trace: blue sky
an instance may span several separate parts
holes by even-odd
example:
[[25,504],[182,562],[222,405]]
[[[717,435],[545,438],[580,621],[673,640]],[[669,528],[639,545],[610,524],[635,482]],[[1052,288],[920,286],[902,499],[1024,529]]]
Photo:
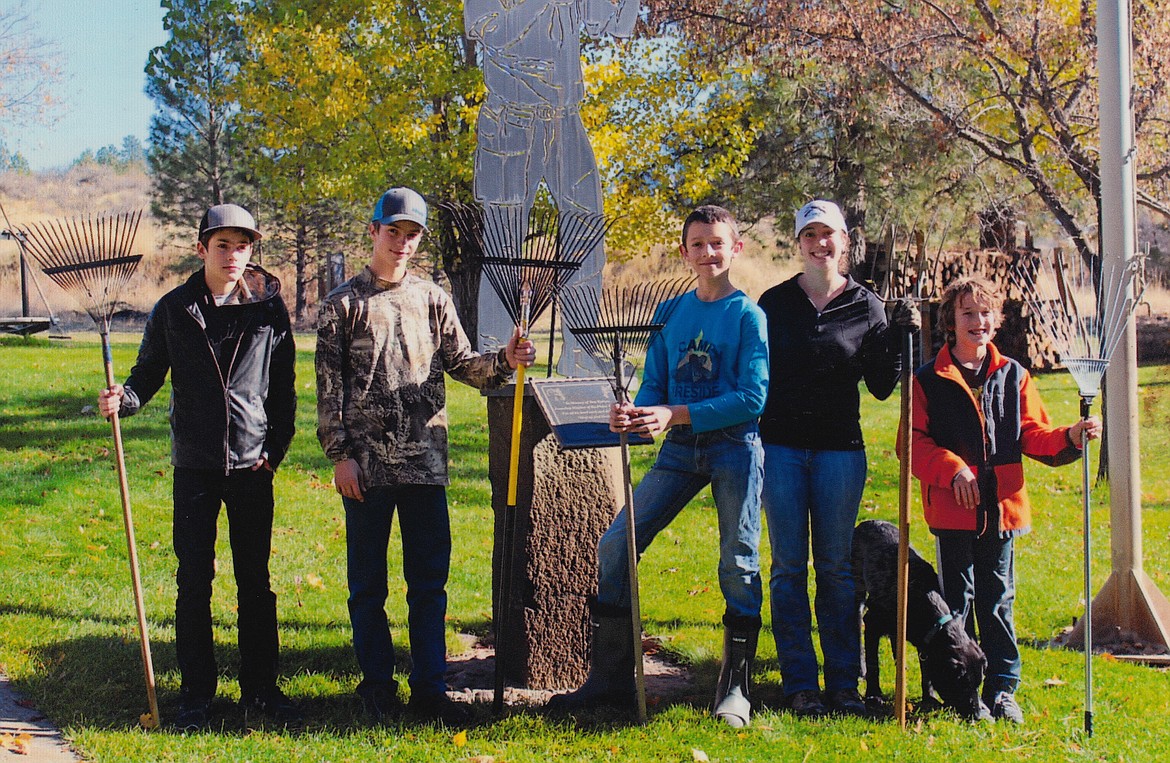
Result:
[[96,149],[108,145],[121,146],[124,136],[133,134],[146,143],[153,104],[143,92],[145,77],[143,70],[149,50],[167,40],[162,26],[163,12],[156,0],[0,0],[0,6],[23,8],[35,26],[36,36],[56,47],[62,76],[55,90],[61,104],[52,123],[10,132],[6,139],[9,149],[23,153],[34,170],[66,167],[87,148]]

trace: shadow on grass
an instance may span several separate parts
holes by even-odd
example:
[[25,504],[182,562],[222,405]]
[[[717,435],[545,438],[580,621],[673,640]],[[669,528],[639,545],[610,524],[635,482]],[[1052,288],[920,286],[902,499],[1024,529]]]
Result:
[[[28,448],[44,448],[58,451],[64,443],[75,441],[98,441],[101,437],[103,446],[109,439],[110,425],[95,413],[96,390],[93,395],[63,394],[28,394],[22,398],[22,413],[0,415],[0,448],[13,451]],[[124,435],[138,439],[169,439],[169,428],[164,418],[144,417],[140,419],[136,417],[132,425],[123,420],[122,424]]]
[[[31,650],[33,659],[41,668],[32,675],[13,682],[14,688],[26,697],[35,698],[39,710],[60,726],[82,726],[104,730],[128,730],[137,726],[139,715],[149,710],[140,648],[135,634],[133,641],[113,636],[89,636],[47,644]],[[355,721],[361,708],[352,694],[356,668],[351,647],[348,643],[306,650],[284,649],[281,654],[282,681],[297,682],[309,677],[316,686],[322,681],[343,685],[338,691],[317,696],[306,696],[288,691],[304,709],[310,727],[363,725]],[[280,729],[279,724],[244,713],[236,703],[239,659],[234,643],[216,643],[215,652],[220,671],[219,692],[213,707],[212,728],[218,732],[244,735],[257,728]],[[151,639],[152,662],[158,685],[157,694],[164,732],[178,708],[178,675],[174,641]]]
[[[148,707],[140,649],[135,637],[87,636],[41,645],[31,650],[30,658],[40,667],[34,674],[13,681],[14,690],[34,700],[39,710],[55,724],[66,727],[84,727],[105,731],[131,731]],[[233,642],[216,642],[215,651],[220,670],[219,692],[212,709],[211,726],[207,734],[245,736],[257,729],[294,734],[309,732],[367,733],[369,726],[353,690],[360,678],[349,641],[306,649],[281,649],[282,683],[307,716],[304,727],[283,729],[279,724],[254,714],[247,715],[237,704],[238,653]],[[695,677],[687,691],[658,694],[653,679],[648,680],[651,716],[675,706],[689,706],[703,712],[708,709],[718,667],[713,659],[688,668]],[[179,733],[167,723],[178,710],[178,678],[174,640],[152,639],[151,648],[163,733]],[[513,716],[544,716],[540,705],[510,707],[501,719],[492,714],[490,700],[474,701],[472,726],[489,725]],[[585,728],[622,727],[633,720],[602,709],[573,718],[549,718]],[[462,671],[477,674],[482,678],[453,688],[491,689],[494,662],[491,657],[473,659],[474,667],[464,663]],[[409,649],[397,648],[396,673],[403,684],[410,668]],[[391,734],[399,726],[404,732],[422,722],[408,716],[384,727]]]

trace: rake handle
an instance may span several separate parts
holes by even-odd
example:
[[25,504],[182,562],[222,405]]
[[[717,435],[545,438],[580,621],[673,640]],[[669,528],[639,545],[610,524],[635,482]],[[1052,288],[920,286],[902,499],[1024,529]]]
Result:
[[913,409],[912,390],[913,332],[906,329],[903,333],[902,365],[900,380],[899,465],[899,536],[897,566],[897,605],[895,629],[896,682],[895,687],[895,715],[900,729],[906,729],[906,637],[908,610],[910,515],[911,489],[911,421]]
[[517,366],[513,406],[512,425],[509,458],[509,473],[507,493],[507,504],[503,520],[503,546],[500,563],[501,567],[498,614],[495,629],[495,646],[496,656],[494,678],[493,711],[496,715],[502,712],[504,703],[505,683],[504,659],[506,639],[506,623],[511,612],[512,558],[514,553],[515,515],[517,505],[519,461],[522,428],[525,376],[526,367],[522,364]]
[[642,625],[640,611],[640,598],[637,566],[638,562],[629,443],[627,433],[621,432],[620,439],[626,509],[627,549],[631,607],[631,624],[633,639],[633,648],[638,722],[644,725],[647,721],[647,713],[642,642]]
[[[1092,600],[1090,551],[1091,545],[1089,437],[1086,429],[1081,431],[1082,485],[1084,584],[1085,609],[1083,634],[1084,638],[1085,699],[1084,728],[1087,736],[1092,737],[1093,733],[1092,624]],[[1092,398],[1082,396],[1080,402],[1080,412],[1082,420],[1088,419],[1091,414]]]
[[[152,727],[157,727],[161,723],[156,692],[156,684],[149,640],[143,592],[136,546],[119,415],[116,410],[109,418],[112,427],[122,509],[134,595],[144,673],[150,711],[152,718]],[[102,332],[101,337],[107,389],[115,385],[111,350],[108,332]]]
[[[642,642],[642,623],[641,619],[636,530],[628,433],[622,431],[619,436],[623,473],[623,485],[626,510],[626,534],[628,573],[630,592],[631,623],[635,679],[637,714],[640,725],[647,722],[647,714]],[[616,338],[613,350],[615,389],[615,399],[620,403],[627,401],[623,361],[624,355],[620,333]]]

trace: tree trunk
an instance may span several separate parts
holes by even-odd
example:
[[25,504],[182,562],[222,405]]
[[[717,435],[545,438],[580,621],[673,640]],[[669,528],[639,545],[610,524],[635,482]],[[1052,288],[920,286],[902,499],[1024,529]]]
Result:
[[308,232],[305,217],[302,213],[297,216],[295,243],[295,268],[296,276],[295,321],[299,324],[303,320],[307,304],[308,256]]
[[450,281],[451,293],[461,323],[473,347],[478,351],[480,347],[478,332],[478,299],[481,277],[480,252],[473,237],[463,235],[457,230],[452,216],[440,207],[438,212],[434,230],[439,247],[443,270]]

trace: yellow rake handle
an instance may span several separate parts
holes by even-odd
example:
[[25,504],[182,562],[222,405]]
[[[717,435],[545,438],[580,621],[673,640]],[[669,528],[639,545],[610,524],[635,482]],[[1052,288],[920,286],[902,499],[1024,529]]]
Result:
[[517,366],[513,411],[507,501],[509,507],[515,507],[517,503],[518,481],[518,474],[523,407],[525,376],[525,366],[521,364]]

